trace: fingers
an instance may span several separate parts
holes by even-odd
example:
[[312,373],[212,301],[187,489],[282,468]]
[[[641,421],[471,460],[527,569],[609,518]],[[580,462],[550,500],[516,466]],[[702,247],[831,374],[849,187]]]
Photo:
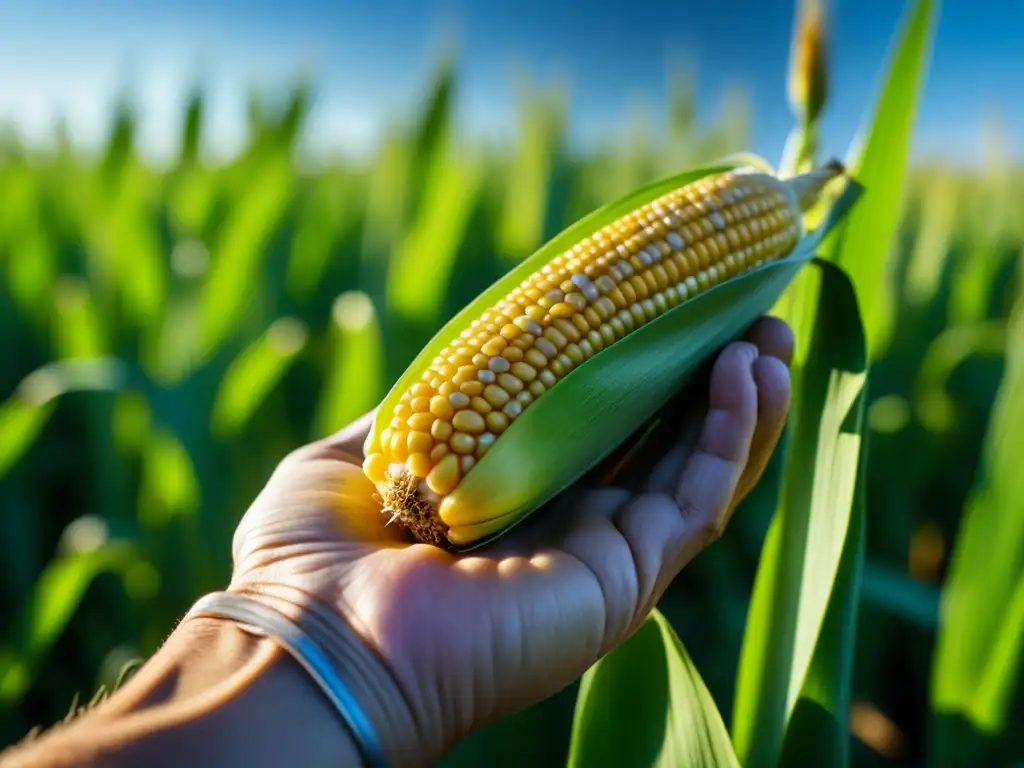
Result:
[[[644,489],[650,492],[671,493],[686,462],[693,451],[702,426],[707,407],[706,398],[696,393],[683,409],[677,409],[682,422],[678,439],[651,471]],[[754,471],[745,474],[740,486],[740,496],[745,495],[760,477],[782,430],[782,424],[778,424],[780,417],[783,423],[789,402],[788,371],[783,386],[777,373],[773,371],[766,378],[767,385],[772,389],[762,403],[762,393],[758,394],[758,428],[754,442],[757,456],[767,453],[762,464]],[[779,318],[764,316],[753,323],[745,335],[744,339],[757,348],[759,358],[774,358],[788,365],[793,356],[794,340],[790,327]],[[785,397],[779,396],[784,387]],[[759,362],[755,367],[764,365]]]
[[773,357],[780,360],[788,366],[792,361],[795,343],[793,333],[789,325],[779,318],[768,316],[762,316],[750,327],[745,335],[745,339],[757,347],[761,357]]
[[760,356],[753,365],[753,376],[757,387],[758,409],[757,424],[751,444],[749,460],[740,481],[735,503],[739,503],[760,480],[783,433],[791,399],[791,386],[789,368],[777,357]]
[[754,375],[755,364],[759,357],[758,348],[749,342],[736,342],[725,348],[714,365],[709,386],[709,409],[700,431],[695,448],[669,491],[641,494],[619,513],[618,527],[631,546],[643,594],[653,602],[689,560],[718,537],[725,526],[752,447],[758,416],[758,393]]
[[709,408],[696,449],[684,468],[675,491],[675,499],[684,517],[689,516],[700,525],[713,524],[729,506],[748,458],[757,420],[757,389],[753,374],[754,363],[758,358],[758,348],[749,343],[739,342],[726,348],[715,365],[709,387]]
[[658,462],[651,471],[645,488],[646,492],[661,493],[671,493],[676,484],[689,456],[691,456],[699,439],[707,411],[707,403],[703,401],[694,401],[689,409],[680,414],[682,422],[677,439],[672,446]]

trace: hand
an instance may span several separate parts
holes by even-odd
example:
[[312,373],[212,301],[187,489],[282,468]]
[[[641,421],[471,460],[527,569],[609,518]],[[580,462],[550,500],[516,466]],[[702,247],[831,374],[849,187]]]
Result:
[[295,450],[278,468],[238,527],[234,543],[235,570],[231,586],[303,616],[315,614],[320,640],[330,633],[340,669],[354,669],[357,690],[395,763],[432,762],[476,727],[558,692],[640,627],[672,579],[695,556],[721,534],[737,504],[758,481],[781,435],[791,396],[788,369],[794,343],[789,328],[779,319],[761,318],[742,341],[727,346],[713,362],[705,407],[683,413],[676,443],[646,469],[641,489],[576,485],[493,544],[461,557],[428,545],[408,543],[372,498],[373,488],[361,473],[362,443],[370,424],[369,415],[332,437]]

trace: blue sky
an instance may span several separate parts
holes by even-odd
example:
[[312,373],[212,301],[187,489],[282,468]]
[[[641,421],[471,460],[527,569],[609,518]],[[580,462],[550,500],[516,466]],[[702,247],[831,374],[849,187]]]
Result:
[[[159,154],[174,149],[185,91],[202,74],[212,101],[209,128],[215,148],[229,151],[242,137],[246,87],[252,81],[285,86],[302,66],[315,65],[319,93],[313,128],[314,142],[363,148],[371,143],[383,121],[408,108],[423,90],[443,41],[451,37],[458,45],[460,74],[459,109],[468,126],[493,132],[515,129],[514,72],[524,68],[537,83],[568,82],[573,130],[583,139],[623,131],[629,106],[642,99],[657,110],[663,104],[670,61],[695,62],[703,114],[717,111],[723,87],[739,83],[752,95],[754,129],[751,149],[775,160],[791,120],[784,94],[793,10],[792,0],[623,1],[541,0],[293,0],[275,3],[262,0],[181,0],[159,3],[152,0],[23,0],[0,4],[0,119],[13,122],[28,136],[46,135],[56,114],[64,114],[78,140],[93,145],[106,133],[113,98],[128,85],[142,110],[141,139],[149,150]],[[915,154],[971,163],[981,157],[986,119],[998,118],[1016,157],[1024,157],[1024,45],[1024,3],[1020,0],[945,0],[916,137]],[[856,131],[865,105],[870,104],[892,32],[903,12],[899,0],[832,0],[832,96],[824,126],[825,149],[841,154]]]

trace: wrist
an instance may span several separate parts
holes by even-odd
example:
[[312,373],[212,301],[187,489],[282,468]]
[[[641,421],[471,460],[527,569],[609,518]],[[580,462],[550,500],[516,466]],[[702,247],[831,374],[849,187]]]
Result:
[[429,765],[441,757],[445,748],[437,740],[425,737],[422,719],[417,717],[408,697],[387,663],[373,650],[371,645],[333,609],[321,603],[301,589],[274,582],[249,582],[245,584],[233,584],[228,591],[257,601],[281,614],[298,626],[325,654],[332,670],[344,683],[361,715],[368,722],[383,752],[387,764],[397,766]]

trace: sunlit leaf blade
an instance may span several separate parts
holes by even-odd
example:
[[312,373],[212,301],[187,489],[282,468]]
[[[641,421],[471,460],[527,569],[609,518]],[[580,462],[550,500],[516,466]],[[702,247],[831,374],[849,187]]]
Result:
[[305,299],[313,292],[320,280],[340,239],[357,221],[363,208],[352,180],[341,174],[327,174],[316,182],[313,191],[303,207],[292,241],[286,280],[288,292],[296,298]]
[[117,267],[122,298],[127,316],[140,325],[148,325],[159,318],[167,292],[167,277],[158,229],[147,200],[145,170],[133,169],[126,177],[120,200],[111,214],[111,227],[107,234]]
[[194,166],[198,161],[201,147],[203,122],[205,109],[205,94],[201,88],[194,87],[188,97],[185,116],[182,122],[178,163],[179,169]]
[[24,612],[10,634],[6,633],[4,646],[0,651],[0,706],[8,706],[16,702],[26,693],[36,669],[45,658],[75,612],[86,591],[96,577],[105,572],[125,572],[138,561],[139,555],[134,546],[127,543],[118,542],[106,544],[97,549],[58,557],[47,566],[34,585]]
[[0,402],[0,477],[4,476],[31,447],[43,430],[57,404],[58,398],[67,393],[85,391],[113,391],[123,386],[125,377],[123,369],[116,361],[105,359],[65,361],[50,364],[38,369],[22,380],[17,390],[6,401]]
[[520,111],[522,123],[519,138],[519,145],[508,170],[508,177],[504,185],[505,195],[495,238],[499,253],[510,260],[517,260],[540,246],[545,234],[549,195],[551,191],[550,177],[560,143],[561,119],[559,100],[546,94],[523,93],[523,105]]
[[175,183],[167,192],[167,204],[172,221],[183,234],[191,235],[199,232],[208,219],[215,202],[218,190],[216,174],[200,165],[186,167],[180,172]]
[[243,198],[237,202],[221,229],[218,241],[212,249],[212,258],[200,305],[199,348],[203,356],[215,351],[232,331],[254,296],[252,288],[268,244],[290,202],[294,177],[286,153],[275,152],[264,158],[258,171],[250,181]]
[[396,127],[385,132],[367,194],[365,223],[363,233],[363,249],[369,261],[390,258],[392,248],[401,241],[406,229],[418,217],[433,168],[446,153],[452,135],[455,82],[454,60],[450,51],[442,55],[430,81],[429,95],[420,104],[415,124],[410,127]]
[[139,496],[138,513],[139,522],[146,527],[160,527],[176,516],[192,516],[199,509],[201,490],[192,459],[178,437],[168,430],[155,428],[151,432],[143,450]]
[[739,766],[725,726],[711,696],[683,645],[666,619],[655,609],[635,635],[599,661],[586,672],[581,682],[575,713],[568,767],[573,768],[609,767],[619,768],[626,765],[708,767]]
[[369,260],[381,259],[390,254],[390,250],[399,239],[405,222],[409,182],[412,164],[412,147],[402,136],[386,134],[381,140],[373,172],[369,180],[366,192],[362,242],[362,250]]
[[0,269],[6,266],[7,289],[23,312],[37,323],[42,324],[52,305],[54,284],[57,278],[58,265],[54,247],[42,228],[30,218],[27,222],[22,220],[17,234],[12,234],[13,245],[9,259],[6,264],[0,265]]
[[799,698],[796,702],[785,734],[781,758],[781,765],[797,767],[820,762],[837,767],[850,765],[848,726],[853,688],[854,654],[857,637],[857,625],[865,550],[866,509],[865,494],[866,437],[862,437],[858,460],[857,483],[841,558],[815,648]]
[[915,385],[916,415],[924,427],[935,434],[954,429],[956,417],[956,405],[947,390],[950,376],[967,359],[978,356],[1002,357],[1006,341],[1006,330],[1002,322],[992,321],[949,327],[936,336],[927,347],[919,368]]
[[365,293],[350,292],[340,295],[334,304],[333,317],[331,359],[317,411],[315,433],[319,437],[331,434],[373,408],[385,389],[383,346],[382,336],[372,301]]
[[930,59],[932,34],[937,18],[938,0],[915,0],[907,5],[907,14],[899,34],[893,39],[894,49],[885,70],[874,111],[847,159],[848,168],[868,192],[851,215],[824,246],[822,255],[843,267],[853,280],[864,319],[871,356],[875,357],[888,337],[892,315],[890,288],[888,281],[889,258],[902,211],[910,144],[919,101]]
[[475,204],[482,179],[483,166],[477,158],[455,157],[441,152],[427,174],[423,197],[418,213],[408,232],[393,255],[387,278],[387,295],[389,303],[395,313],[406,319],[429,322],[440,315],[447,286]]
[[55,325],[56,345],[59,356],[66,358],[92,358],[100,356],[106,351],[107,341],[98,310],[86,282],[78,278],[67,276],[58,284],[53,299],[57,321]]
[[21,397],[15,396],[0,404],[0,477],[4,476],[32,446],[43,430],[55,406],[53,402],[42,404],[30,403]]
[[906,277],[905,294],[906,301],[913,306],[923,306],[934,299],[947,261],[955,230],[957,204],[961,198],[954,175],[944,170],[931,173],[922,191],[922,210],[915,245],[910,254]]
[[943,718],[959,718],[971,726],[976,734],[994,736],[1006,728],[1011,698],[1022,682],[1021,662],[1024,651],[1024,517],[1024,444],[1020,437],[1024,432],[1024,292],[1018,297],[1006,335],[1006,367],[989,423],[982,459],[957,537],[949,573],[944,588],[941,621],[933,668],[931,702],[937,716],[932,757],[935,765],[954,765],[945,755],[952,738],[980,742],[980,737],[946,729]]
[[264,334],[239,354],[225,372],[212,409],[211,424],[215,434],[222,436],[232,435],[243,429],[253,415],[277,384],[306,344],[307,332],[304,323],[294,318],[289,317],[276,320]]
[[862,540],[862,495],[856,494],[863,470],[863,402],[867,371],[865,337],[853,288],[842,271],[824,261],[798,279],[814,282],[814,291],[804,291],[815,303],[817,316],[813,326],[794,329],[811,336],[807,357],[793,373],[795,397],[789,420],[788,452],[779,508],[764,546],[749,610],[737,683],[732,739],[744,766],[774,766],[779,758],[790,721],[812,730],[821,751],[842,763],[846,754],[846,723]]
[[966,231],[965,257],[955,262],[948,307],[948,323],[956,325],[987,319],[993,290],[998,288],[996,279],[1010,252],[1006,247],[1011,229],[1018,218],[1018,197],[1014,190],[1014,183],[1020,176],[1015,171],[1011,148],[1005,132],[996,121],[989,120],[981,142],[985,156],[980,183],[972,188],[974,208],[964,207],[960,224]]

